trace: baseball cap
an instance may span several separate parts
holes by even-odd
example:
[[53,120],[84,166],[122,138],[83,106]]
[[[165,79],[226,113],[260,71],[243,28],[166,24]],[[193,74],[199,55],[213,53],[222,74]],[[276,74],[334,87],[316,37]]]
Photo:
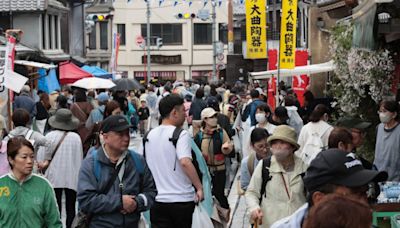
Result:
[[344,118],[340,118],[337,122],[337,126],[339,126],[349,128],[353,128],[363,130],[369,128],[372,124],[371,122],[365,121],[361,119],[357,118],[349,117],[342,117]]
[[331,184],[342,185],[348,187],[361,187],[373,181],[378,182],[386,181],[388,177],[387,173],[383,171],[370,170],[363,168],[361,161],[356,159],[354,154],[337,149],[329,149],[319,153],[311,163],[305,174],[303,181],[305,186],[308,191],[312,191],[326,184]]
[[212,108],[206,108],[202,110],[201,115],[201,120],[204,120],[205,118],[209,118],[215,115],[216,114],[218,113]]
[[112,131],[117,132],[123,131],[132,127],[128,122],[126,118],[122,115],[112,115],[108,117],[102,122],[102,126],[101,130],[104,134],[105,133]]
[[97,97],[97,100],[100,102],[104,102],[109,100],[110,99],[109,95],[105,92],[101,92]]

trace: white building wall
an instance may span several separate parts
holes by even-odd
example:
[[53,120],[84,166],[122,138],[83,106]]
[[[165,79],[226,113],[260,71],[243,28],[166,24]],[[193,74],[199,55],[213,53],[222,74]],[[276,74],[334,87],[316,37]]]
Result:
[[[182,45],[164,45],[161,49],[152,51],[150,55],[181,55],[182,64],[169,65],[151,64],[151,71],[177,71],[177,79],[184,78],[189,79],[189,70],[192,63],[191,56],[192,47],[191,30],[192,28],[190,19],[176,19],[175,15],[178,13],[194,13],[197,15],[199,9],[203,9],[203,1],[193,0],[191,7],[187,2],[180,0],[174,8],[174,1],[166,0],[159,7],[159,1],[150,0],[151,8],[151,14],[150,23],[182,23]],[[145,71],[145,65],[141,63],[141,59],[144,54],[144,50],[136,45],[135,41],[137,36],[142,35],[145,38],[146,34],[141,34],[141,24],[146,24],[146,2],[143,0],[127,2],[126,0],[116,0],[114,4],[114,16],[113,21],[114,25],[113,30],[116,31],[116,24],[125,24],[126,30],[126,46],[120,46],[118,60],[118,71],[128,71],[128,77],[133,77],[134,71]],[[193,45],[193,60],[192,71],[212,71],[212,44],[208,45]],[[216,35],[218,41],[218,26],[221,23],[227,23],[227,7],[226,0],[223,0],[221,6],[216,6]],[[204,7],[210,11],[210,19],[206,21],[202,21],[197,18],[193,19],[193,23],[211,23],[211,11],[212,13],[211,1]],[[225,52],[223,61],[226,65],[227,45],[224,45]],[[152,50],[157,47],[151,46]]]

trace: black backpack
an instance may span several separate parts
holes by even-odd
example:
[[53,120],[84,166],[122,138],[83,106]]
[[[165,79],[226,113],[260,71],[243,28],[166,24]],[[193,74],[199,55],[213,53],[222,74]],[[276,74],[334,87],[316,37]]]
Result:
[[262,182],[260,192],[260,206],[264,193],[265,195],[266,190],[266,186],[267,184],[272,178],[269,173],[269,168],[271,164],[271,156],[268,157],[263,159],[262,162]]
[[[176,127],[171,138],[169,138],[169,141],[171,141],[175,148],[176,148],[180,135],[183,130],[182,128]],[[192,148],[191,152],[192,158],[192,162],[195,168],[201,182],[202,182],[202,174],[200,170],[196,155]],[[146,154],[145,143],[149,141],[148,138],[148,134],[149,134],[151,130],[150,130],[146,132],[142,139],[143,147],[143,156],[146,160]],[[178,158],[176,157],[174,167],[174,171],[176,170],[176,166]]]

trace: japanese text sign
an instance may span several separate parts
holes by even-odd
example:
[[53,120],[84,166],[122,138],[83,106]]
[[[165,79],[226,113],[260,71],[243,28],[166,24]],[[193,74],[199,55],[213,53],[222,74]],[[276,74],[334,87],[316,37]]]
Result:
[[282,16],[280,44],[280,68],[289,69],[293,69],[295,66],[295,60],[296,42],[297,8],[297,0],[282,0]]
[[266,47],[267,49],[266,30],[266,7],[265,0],[246,0],[246,26],[247,54],[247,58],[252,59],[263,59],[267,58],[267,52]]

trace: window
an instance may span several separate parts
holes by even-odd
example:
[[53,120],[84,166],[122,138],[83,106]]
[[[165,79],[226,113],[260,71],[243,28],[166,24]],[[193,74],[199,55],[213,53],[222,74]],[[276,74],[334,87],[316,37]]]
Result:
[[99,22],[100,28],[100,49],[107,50],[108,48],[108,22]]
[[59,49],[58,40],[58,16],[54,16],[54,23],[55,39],[55,48],[58,49]]
[[208,23],[195,23],[194,26],[194,44],[212,44],[212,24]]
[[125,28],[125,24],[117,24],[117,33],[120,34],[120,45],[126,45],[126,41]]
[[89,34],[89,49],[96,49],[96,24],[92,27],[92,31]]
[[60,37],[62,41],[62,37],[60,35],[60,22],[61,24],[60,17],[57,15],[45,14],[42,14],[41,19],[42,27],[41,25],[42,31],[42,49],[46,50],[59,49],[60,49],[60,44],[59,39]]
[[[150,27],[150,32],[151,40],[150,44],[154,46],[156,45],[156,37],[160,37],[163,38],[163,44],[166,45],[182,45],[182,24],[151,24]],[[147,33],[147,28],[146,24],[142,24],[141,27],[141,32],[142,36],[146,39]]]
[[109,63],[107,62],[100,62],[100,67],[105,70],[108,71]]
[[224,24],[220,23],[219,26],[219,41],[224,42],[222,43],[227,44],[228,42],[228,28],[226,24]]
[[53,25],[52,15],[48,15],[48,36],[49,48],[47,49],[51,49],[53,48],[52,33],[52,23]]

